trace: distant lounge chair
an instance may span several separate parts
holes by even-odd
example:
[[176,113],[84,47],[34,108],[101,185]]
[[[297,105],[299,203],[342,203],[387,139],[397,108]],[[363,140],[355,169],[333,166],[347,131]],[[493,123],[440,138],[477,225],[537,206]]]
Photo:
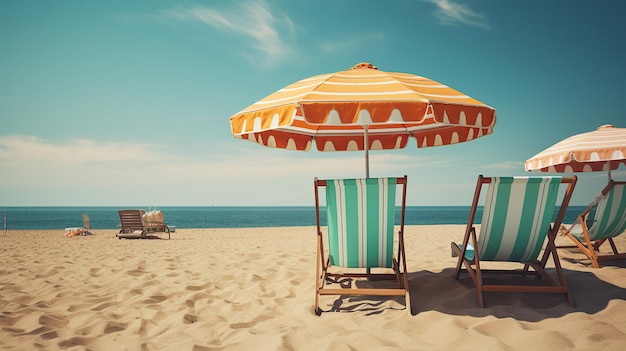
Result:
[[[591,260],[593,267],[599,268],[599,261],[603,260],[626,259],[626,253],[619,253],[615,244],[613,238],[624,233],[626,229],[626,181],[619,182],[611,180],[596,199],[578,216],[578,223],[574,223],[569,229],[565,229],[564,235],[571,239],[576,246],[558,246],[558,248],[569,248],[574,247],[578,248]],[[599,251],[600,246],[607,241],[610,243],[613,254],[600,254]],[[593,208],[596,208],[594,219],[590,227],[587,224],[588,215]]]
[[[556,233],[563,219],[577,180],[575,176],[570,178],[556,177],[484,177],[480,175],[478,180],[462,245],[451,243],[453,254],[459,257],[453,278],[458,279],[461,271],[467,272],[475,284],[479,307],[484,307],[483,292],[518,292],[563,293],[569,305],[574,305],[566,284],[554,242]],[[484,284],[483,276],[491,273],[534,275],[537,279],[531,281],[524,279],[518,285],[496,284]],[[484,261],[516,262],[525,265],[522,270],[501,269],[488,270],[483,267]],[[483,184],[488,184],[483,216],[478,235],[475,228],[474,221]],[[555,223],[551,227],[551,223],[561,183],[567,185]],[[553,279],[544,268],[551,254],[554,263],[557,279]],[[547,242],[542,259],[538,260],[543,244],[547,237]],[[550,285],[538,284],[541,277]]]
[[90,217],[89,218],[88,214],[83,214],[82,217],[84,226],[82,227],[85,229],[86,233],[93,234],[90,232],[92,228],[91,226]]
[[69,237],[81,235],[94,235],[91,231],[91,226],[90,219],[87,213],[82,215],[83,223],[83,227],[81,228],[76,227],[74,228],[65,228],[65,236]]
[[129,239],[144,239],[148,238],[150,234],[161,232],[168,234],[168,239],[170,239],[170,231],[168,226],[163,223],[147,223],[144,219],[145,210],[120,210],[118,212],[120,219],[121,227],[120,231],[116,236],[120,239],[124,238]]
[[[406,310],[410,311],[410,303],[404,242],[404,218],[406,202],[406,192],[407,176],[399,178],[380,178],[325,180],[314,179],[318,243],[317,247],[316,294],[314,307],[316,314],[320,315],[319,301],[320,295],[362,295],[385,296],[405,296]],[[324,240],[321,228],[319,191],[319,187],[326,187],[326,201],[328,228],[328,252],[324,248]],[[396,202],[396,185],[402,186],[400,228],[397,238],[397,255],[394,257],[394,229]],[[395,280],[394,287],[385,288],[372,286],[371,282],[365,282],[368,287],[358,288],[356,278],[375,280],[388,279]],[[375,273],[371,272],[370,268],[386,268]]]

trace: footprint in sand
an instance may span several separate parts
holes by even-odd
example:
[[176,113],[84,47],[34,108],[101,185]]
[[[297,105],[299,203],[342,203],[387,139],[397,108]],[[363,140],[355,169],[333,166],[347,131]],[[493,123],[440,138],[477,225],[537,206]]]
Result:
[[89,275],[95,278],[96,278],[100,277],[100,273],[99,275],[100,268],[92,268],[91,267]]
[[137,269],[128,270],[126,274],[131,275],[129,276],[137,277],[142,275],[146,273],[148,273],[147,272],[141,269],[137,268]]
[[265,321],[272,318],[271,316],[260,316],[249,322],[238,323],[234,323],[229,325],[232,329],[239,329],[250,328],[256,325],[261,322]]
[[81,304],[69,305],[66,311],[72,313],[89,309],[92,305],[92,304],[87,303],[83,303]]
[[104,329],[104,333],[107,334],[113,333],[125,330],[127,328],[127,324],[121,323],[110,322],[109,324],[108,322]]
[[164,295],[160,294],[156,294],[158,295],[153,295],[151,296],[146,300],[143,302],[150,303],[160,303],[168,299],[168,297]]
[[57,332],[55,331],[47,331],[49,332],[42,333],[40,336],[41,338],[45,340],[49,340],[54,339],[59,337]]
[[101,311],[107,308],[112,306],[114,304],[110,302],[106,302],[106,303],[101,304],[91,309],[93,311]]
[[189,314],[185,314],[183,317],[183,323],[186,324],[190,324],[195,323],[198,321],[198,317],[195,315]]
[[185,290],[192,291],[196,291],[205,290],[209,289],[212,284],[209,282],[204,284],[198,285],[189,285],[185,287]]
[[39,324],[45,326],[58,329],[66,326],[67,322],[64,317],[61,316],[43,315],[39,318]]
[[290,279],[290,284],[294,286],[297,286],[301,284],[301,281],[297,279],[292,279],[291,281]]
[[64,348],[68,348],[78,346],[84,346],[88,345],[89,342],[91,342],[92,338],[76,337],[75,337],[61,341],[58,343],[59,347]]
[[211,295],[210,294],[201,292],[202,293],[198,293],[194,294],[188,299],[184,302],[190,307],[194,307],[196,302],[203,299],[209,299]]

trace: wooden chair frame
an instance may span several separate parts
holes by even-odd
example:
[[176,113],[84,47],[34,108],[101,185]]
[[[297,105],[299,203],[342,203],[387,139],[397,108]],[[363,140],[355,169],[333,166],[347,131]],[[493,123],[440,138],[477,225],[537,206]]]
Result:
[[[404,225],[406,204],[407,176],[402,177],[396,177],[396,185],[402,185],[401,215],[400,228],[398,235],[398,242],[397,253],[393,259],[393,273],[372,273],[370,269],[364,269],[364,273],[332,273],[328,271],[331,266],[330,257],[325,251],[320,215],[320,209],[319,188],[327,186],[327,180],[314,179],[314,186],[316,213],[317,231],[316,281],[316,292],[314,308],[316,314],[320,316],[322,311],[319,307],[320,296],[335,295],[353,296],[357,295],[378,296],[404,296],[406,308],[411,313],[404,239]],[[352,283],[354,278],[365,278],[369,280],[396,280],[396,288],[355,288]],[[326,283],[341,283],[342,288],[327,288]]]
[[[598,205],[599,201],[594,201],[581,213],[578,215],[577,219],[583,231],[584,241],[582,241],[571,233],[571,227],[565,231],[562,235],[566,236],[573,241],[574,245],[567,245],[557,246],[557,248],[577,248],[590,259],[594,268],[600,268],[599,262],[604,261],[622,259],[626,259],[626,253],[620,253],[617,248],[612,237],[605,238],[592,242],[587,224],[587,219],[591,210]],[[604,197],[616,185],[626,186],[626,181],[618,181],[610,180],[608,184],[604,187],[598,197]],[[600,254],[599,249],[607,240],[611,246],[612,254]],[[626,217],[626,213],[621,215]]]
[[160,225],[144,225],[142,218],[142,210],[119,210],[118,213],[120,218],[121,228],[119,232],[116,236],[120,239],[124,238],[129,239],[144,239],[148,238],[148,234],[162,232],[168,234],[168,241],[171,237],[170,230],[168,226],[164,224]]
[[[524,268],[520,270],[488,269],[481,268],[480,252],[478,252],[478,241],[474,221],[479,201],[481,190],[484,184],[492,183],[492,178],[479,175],[462,246],[452,243],[451,247],[458,257],[454,278],[458,280],[461,272],[467,272],[474,283],[476,287],[477,300],[480,307],[484,307],[483,292],[523,292],[546,293],[562,293],[569,304],[573,306],[573,300],[569,292],[555,246],[556,232],[561,224],[573,193],[577,179],[576,176],[561,179],[561,184],[567,184],[567,188],[563,197],[560,209],[554,224],[550,226],[547,236],[547,242],[541,261],[524,263]],[[534,275],[537,280],[543,278],[549,285],[526,285],[484,284],[483,279],[484,274],[505,274]],[[551,255],[556,270],[557,280],[550,276],[544,268]],[[466,259],[467,244],[471,242],[474,248],[474,260]]]

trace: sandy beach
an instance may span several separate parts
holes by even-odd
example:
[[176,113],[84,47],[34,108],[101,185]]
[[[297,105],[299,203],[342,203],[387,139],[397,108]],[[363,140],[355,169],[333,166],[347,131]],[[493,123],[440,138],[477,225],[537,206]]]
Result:
[[[463,225],[407,226],[406,243],[412,311],[406,311],[403,298],[391,299],[372,297],[344,298],[322,297],[321,308],[327,312],[318,317],[313,313],[316,240],[314,227],[223,229],[178,229],[169,240],[119,240],[115,238],[116,230],[96,230],[93,236],[64,237],[63,231],[11,231],[0,236],[0,350],[395,350],[450,350],[469,349],[492,350],[589,349],[622,350],[626,344],[626,261],[607,262],[599,269],[593,269],[582,254],[559,249],[567,281],[573,295],[575,307],[568,306],[562,295],[516,294],[485,294],[485,308],[477,307],[473,285],[466,274],[458,281],[452,277],[456,259],[450,256],[450,241],[461,241],[464,229]],[[626,234],[617,239],[618,247],[626,247]]]

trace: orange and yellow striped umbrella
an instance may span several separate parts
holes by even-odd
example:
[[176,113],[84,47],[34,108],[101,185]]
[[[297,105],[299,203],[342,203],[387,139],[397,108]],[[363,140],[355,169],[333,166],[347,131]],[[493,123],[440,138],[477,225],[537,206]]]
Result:
[[529,159],[525,163],[525,170],[530,171],[537,171],[563,173],[608,171],[610,176],[610,171],[617,169],[620,164],[626,165],[626,128],[617,128],[612,125],[604,125],[593,131],[572,136],[559,142]]
[[495,122],[495,109],[473,98],[431,79],[406,73],[385,72],[368,63],[361,63],[348,70],[306,78],[277,91],[232,116],[230,120],[231,130],[235,137],[256,142],[264,146],[297,150],[309,150],[314,140],[318,151],[348,151],[365,150],[367,160],[367,151],[405,148],[411,135],[417,140],[417,147],[428,147],[466,142],[492,133]]

